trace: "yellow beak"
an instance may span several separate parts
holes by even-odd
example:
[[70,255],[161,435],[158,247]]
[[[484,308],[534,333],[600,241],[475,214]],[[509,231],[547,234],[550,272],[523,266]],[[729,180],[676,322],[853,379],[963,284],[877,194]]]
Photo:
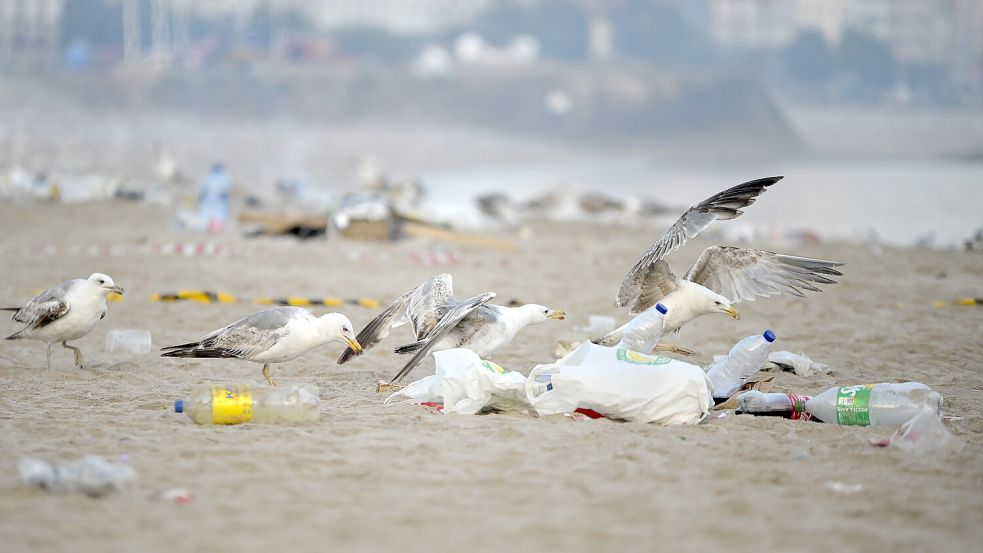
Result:
[[737,320],[740,320],[741,316],[740,316],[739,312],[732,308],[728,308],[720,310],[724,313],[725,313],[733,318]]
[[565,318],[565,312],[562,310],[556,310],[551,313],[548,317],[550,319],[560,320],[564,320]]
[[345,339],[349,347],[356,353],[361,353],[363,350],[362,346],[359,343],[355,338],[345,337]]
[[121,295],[123,295],[124,291],[122,287],[118,286],[115,286],[111,288],[111,292]]

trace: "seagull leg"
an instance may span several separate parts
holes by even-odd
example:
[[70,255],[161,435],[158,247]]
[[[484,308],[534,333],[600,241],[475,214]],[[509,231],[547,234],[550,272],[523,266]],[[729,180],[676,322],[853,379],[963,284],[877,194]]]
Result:
[[674,353],[687,356],[691,356],[695,354],[693,350],[680,346],[677,344],[659,344],[655,346],[654,351],[661,351]]
[[276,385],[275,381],[271,376],[269,372],[269,364],[263,364],[262,374],[265,378],[271,387],[275,387]]
[[76,366],[80,369],[84,368],[83,365],[83,359],[81,351],[79,348],[67,344],[67,341],[63,341],[61,344],[65,348],[73,350],[74,354],[74,361]]
[[51,359],[52,349],[53,343],[49,342],[47,348],[47,370],[50,371],[51,369]]

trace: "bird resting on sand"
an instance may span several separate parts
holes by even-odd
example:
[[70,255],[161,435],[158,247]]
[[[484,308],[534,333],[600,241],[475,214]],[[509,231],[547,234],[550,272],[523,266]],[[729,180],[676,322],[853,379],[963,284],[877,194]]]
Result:
[[47,342],[47,370],[51,368],[51,349],[54,343],[60,342],[63,347],[74,351],[74,364],[79,368],[83,368],[83,357],[80,349],[66,342],[86,336],[108,312],[106,297],[112,293],[123,294],[123,289],[115,284],[112,278],[102,273],[94,273],[87,279],[72,279],[56,287],[48,289],[32,298],[22,307],[0,308],[6,311],[15,311],[12,320],[26,324],[23,329],[7,337],[6,340],[31,339]]

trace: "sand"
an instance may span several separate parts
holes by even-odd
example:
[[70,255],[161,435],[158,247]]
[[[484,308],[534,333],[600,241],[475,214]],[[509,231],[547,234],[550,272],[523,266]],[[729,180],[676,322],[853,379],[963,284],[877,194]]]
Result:
[[[373,383],[398,371],[402,360],[383,347],[342,367],[335,364],[340,346],[325,346],[273,371],[281,383],[315,383],[322,395],[320,424],[302,426],[248,424],[228,427],[197,426],[172,410],[173,401],[202,383],[262,381],[258,365],[230,360],[181,360],[103,351],[105,332],[116,327],[150,329],[155,349],[192,339],[257,309],[254,305],[157,304],[146,300],[151,293],[186,288],[210,288],[249,297],[264,295],[367,296],[387,301],[440,269],[413,264],[410,254],[427,243],[376,244],[267,238],[248,241],[228,236],[242,254],[222,258],[125,255],[111,257],[23,255],[22,246],[157,242],[200,237],[165,230],[168,211],[120,202],[86,206],[0,205],[0,303],[22,302],[36,289],[101,270],[113,276],[128,292],[92,334],[78,341],[90,366],[77,370],[68,351],[57,350],[54,370],[44,374],[44,344],[26,341],[0,342],[0,533],[5,552],[32,551],[467,551],[621,551],[686,550],[907,551],[970,550],[983,539],[983,308],[931,308],[932,300],[982,295],[983,256],[923,250],[886,250],[882,256],[848,245],[802,247],[798,253],[847,261],[843,282],[808,300],[775,299],[740,305],[743,320],[706,316],[685,329],[682,340],[703,364],[743,337],[771,327],[779,337],[778,346],[829,364],[833,375],[807,379],[784,373],[777,376],[778,389],[815,394],[835,384],[919,380],[943,393],[945,414],[962,417],[946,425],[967,444],[963,452],[923,457],[866,444],[890,431],[741,416],[689,428],[506,414],[479,416],[435,415],[416,405],[384,407]],[[582,338],[573,328],[592,314],[615,314],[612,299],[624,271],[660,229],[542,223],[513,256],[462,247],[462,263],[448,267],[462,296],[494,289],[502,301],[515,298],[566,310],[569,318],[530,328],[494,359],[507,368],[525,371],[550,359],[556,340]],[[22,454],[67,461],[89,453],[112,457],[126,454],[139,474],[126,492],[95,499],[74,495],[55,496],[19,483],[15,466]],[[155,499],[160,491],[187,487],[195,499],[185,505]],[[679,272],[701,252],[699,243],[670,258]],[[348,305],[342,309],[360,327],[377,311]],[[828,482],[863,486],[859,493],[843,494],[829,489]],[[433,369],[430,360],[410,376],[418,379]],[[18,326],[0,322],[5,335]],[[385,345],[398,345],[400,330]]]

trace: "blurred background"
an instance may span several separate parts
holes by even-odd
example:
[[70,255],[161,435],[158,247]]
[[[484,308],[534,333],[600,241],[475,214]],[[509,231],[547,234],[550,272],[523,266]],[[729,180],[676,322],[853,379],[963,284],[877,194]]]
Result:
[[[523,216],[647,217],[676,211],[728,186],[760,176],[785,174],[782,191],[755,208],[755,224],[772,232],[807,232],[823,237],[961,249],[983,223],[983,2],[968,0],[121,0],[0,0],[0,195],[15,201],[93,201],[104,197],[125,198],[181,208],[181,196],[201,200],[202,181],[217,171],[232,185],[233,211],[249,208],[318,213],[337,209],[343,192],[396,194],[416,217],[472,227],[493,220],[508,225]],[[218,231],[188,214],[175,224]]]

